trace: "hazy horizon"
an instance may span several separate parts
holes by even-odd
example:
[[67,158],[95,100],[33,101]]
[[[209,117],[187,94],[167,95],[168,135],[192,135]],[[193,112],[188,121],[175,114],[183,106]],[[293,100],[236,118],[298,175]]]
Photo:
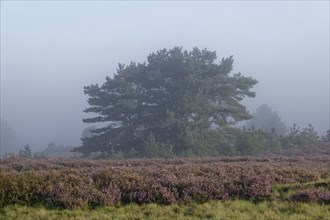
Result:
[[216,52],[219,60],[223,57],[234,56],[234,73],[240,72],[245,76],[250,76],[260,81],[252,90],[257,92],[255,98],[242,101],[252,114],[260,105],[266,104],[279,114],[289,128],[295,123],[302,127],[312,124],[319,135],[324,135],[329,128],[329,1],[251,2],[234,1],[188,2],[135,2],[89,1],[58,2],[47,1],[41,2],[1,1],[1,116],[13,127],[20,144],[29,144],[33,150],[42,150],[50,143],[78,146],[83,129],[91,125],[82,123],[82,119],[89,116],[82,111],[88,106],[87,99],[83,92],[83,87],[92,84],[102,84],[107,76],[112,76],[116,71],[118,63],[144,62],[149,54],[163,48],[170,49],[177,45],[189,51],[194,47],[205,48]]

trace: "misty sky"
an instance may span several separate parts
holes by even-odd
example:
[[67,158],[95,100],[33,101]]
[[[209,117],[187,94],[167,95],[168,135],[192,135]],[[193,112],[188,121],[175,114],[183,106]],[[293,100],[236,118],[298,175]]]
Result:
[[66,2],[60,1],[22,2],[1,1],[1,117],[10,123],[21,143],[30,144],[33,149],[43,149],[51,140],[58,144],[79,145],[81,133],[86,126],[81,119],[89,116],[82,111],[87,105],[87,97],[83,93],[83,87],[95,83],[103,84],[106,75],[115,74],[118,63],[141,62],[146,61],[147,55],[160,49],[181,46],[189,51],[194,47],[205,48],[217,52],[218,58],[234,56],[234,72],[240,72],[246,76],[251,76],[259,81],[254,90],[257,94],[256,98],[243,101],[251,113],[262,104],[266,103],[281,116],[289,127],[294,123],[304,127],[310,122],[321,135],[329,128],[329,1],[323,1],[278,1],[273,2],[267,1],[245,2],[241,1],[181,2],[138,2],[76,1]]

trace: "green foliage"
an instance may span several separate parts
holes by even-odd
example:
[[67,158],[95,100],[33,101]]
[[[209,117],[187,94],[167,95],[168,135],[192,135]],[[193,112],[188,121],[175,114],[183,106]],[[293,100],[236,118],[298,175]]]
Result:
[[253,127],[251,128],[247,128],[249,129],[244,128],[237,134],[237,138],[235,147],[238,154],[239,155],[254,155],[264,151],[271,150],[277,150],[281,148],[281,139],[282,137],[278,135],[276,131],[273,128],[270,132],[266,132],[259,129],[257,130]]
[[172,146],[167,146],[162,143],[156,141],[155,135],[152,132],[147,139],[145,143],[146,152],[146,156],[150,157],[171,158],[172,158],[176,156],[173,151],[172,148]]
[[246,155],[252,155],[264,150],[264,146],[263,139],[264,141],[263,132],[260,130],[256,130],[253,128],[247,129],[243,128],[242,132],[240,134],[237,139],[235,148],[238,153],[243,156]]
[[271,132],[264,132],[265,142],[265,146],[267,150],[277,150],[281,149],[282,145],[281,146],[281,141],[283,138],[283,136],[278,134],[275,129],[272,129]]
[[[218,146],[228,141],[225,136],[217,133],[227,133],[229,127],[240,121],[251,118],[244,106],[240,102],[246,97],[254,97],[255,93],[249,90],[258,82],[250,77],[245,77],[241,74],[230,74],[233,67],[233,57],[222,59],[220,63],[216,62],[216,52],[195,48],[189,52],[177,47],[170,50],[165,49],[149,55],[147,63],[131,63],[126,66],[121,64],[113,78],[107,77],[103,85],[92,85],[85,87],[84,93],[89,96],[88,101],[90,107],[83,111],[90,113],[96,113],[96,117],[84,119],[84,123],[105,123],[105,127],[91,130],[92,136],[87,136],[82,139],[83,145],[74,150],[80,152],[85,156],[89,156],[96,152],[123,152],[126,156],[133,148],[141,156],[165,156],[182,155],[189,151],[194,153],[213,152],[219,152]],[[223,138],[215,142],[216,137]],[[154,140],[150,141],[150,134]]]
[[72,153],[71,150],[75,147],[70,146],[62,145],[57,146],[54,142],[50,142],[47,147],[44,151],[40,152],[41,155],[48,155],[46,156],[52,158],[67,157],[73,157],[78,156],[77,153]]
[[81,138],[83,139],[87,137],[91,137],[93,135],[92,132],[92,131],[96,129],[96,127],[95,126],[91,126],[86,128],[85,128],[82,133]]
[[314,145],[320,143],[319,137],[311,124],[309,124],[307,128],[300,129],[296,124],[294,124],[289,133],[287,137],[283,138],[282,142],[283,146],[291,147],[294,146],[303,146]]
[[33,156],[32,157],[36,159],[46,159],[48,156],[43,152],[39,152],[41,153],[33,153]]
[[322,141],[325,142],[330,142],[330,128],[328,131],[327,129],[327,134],[324,136],[322,136]]
[[263,103],[256,111],[253,115],[253,118],[247,122],[246,127],[250,128],[253,127],[256,129],[260,129],[266,132],[275,132],[280,135],[284,135],[287,133],[287,129],[285,124],[282,120],[280,116],[267,105]]
[[23,150],[20,150],[19,152],[19,156],[21,157],[30,158],[32,157],[32,153],[31,149],[29,145],[25,145]]

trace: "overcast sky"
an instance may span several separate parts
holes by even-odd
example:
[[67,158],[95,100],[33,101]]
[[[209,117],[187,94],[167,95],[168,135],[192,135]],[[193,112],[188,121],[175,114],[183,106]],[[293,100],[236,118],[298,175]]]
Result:
[[247,2],[239,1],[181,2],[167,1],[149,2],[73,1],[69,2],[59,1],[1,1],[1,117],[11,124],[21,142],[30,144],[33,149],[43,149],[51,140],[58,144],[79,145],[82,131],[87,125],[81,122],[87,115],[81,111],[87,106],[87,98],[83,93],[83,87],[92,84],[104,82],[105,76],[115,74],[118,63],[139,62],[146,61],[147,55],[160,49],[180,46],[190,51],[195,46],[216,51],[219,58],[234,55],[234,72],[240,72],[246,76],[251,76],[260,82],[255,86],[256,98],[243,101],[251,112],[265,102],[281,116],[289,127],[295,122],[303,128],[310,122],[321,135],[329,128],[329,1],[251,1]]

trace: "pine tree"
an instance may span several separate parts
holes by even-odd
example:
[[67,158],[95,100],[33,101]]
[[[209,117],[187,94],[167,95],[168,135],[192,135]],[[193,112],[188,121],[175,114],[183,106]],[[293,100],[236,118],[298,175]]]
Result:
[[246,128],[250,128],[254,127],[256,129],[260,129],[266,132],[272,132],[274,129],[276,133],[280,135],[284,135],[287,133],[287,129],[285,124],[277,113],[277,112],[272,110],[267,104],[264,104],[259,107],[253,115],[253,118],[246,123]]
[[87,156],[95,152],[122,152],[127,153],[133,150],[142,155],[147,155],[151,145],[147,143],[152,136],[153,146],[164,148],[161,152],[180,154],[188,151],[199,152],[205,152],[215,149],[217,137],[224,137],[228,129],[233,125],[242,120],[246,120],[251,117],[244,106],[240,102],[245,97],[254,97],[255,93],[249,90],[258,82],[250,77],[244,77],[241,73],[231,74],[234,59],[230,57],[217,62],[216,53],[205,49],[201,50],[196,48],[189,52],[177,47],[169,50],[165,49],[149,55],[147,63],[131,63],[127,66],[120,64],[113,78],[107,77],[105,82],[100,87],[98,84],[85,87],[84,92],[89,96],[88,101],[90,107],[83,111],[96,114],[98,116],[84,119],[84,123],[104,123],[104,127],[92,130],[93,136],[83,138],[83,145],[74,150]]

